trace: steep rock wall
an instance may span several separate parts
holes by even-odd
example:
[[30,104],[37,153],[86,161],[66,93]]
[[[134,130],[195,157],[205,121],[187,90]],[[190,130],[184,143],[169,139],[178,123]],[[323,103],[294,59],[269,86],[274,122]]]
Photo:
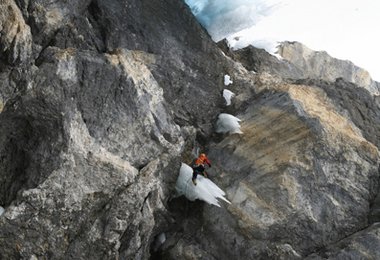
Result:
[[[194,143],[196,132],[210,134],[212,130],[211,115],[217,114],[217,104],[222,100],[214,86],[221,73],[214,65],[221,66],[224,57],[194,19],[187,7],[180,1],[133,1],[127,3],[123,1],[75,1],[55,2],[43,1],[2,1],[5,12],[0,17],[2,32],[1,42],[0,129],[0,179],[1,185],[0,202],[6,209],[0,220],[0,236],[1,258],[8,259],[61,259],[65,258],[88,259],[147,259],[154,237],[172,222],[165,205],[174,188],[176,168],[179,164],[181,154],[187,146],[186,141]],[[194,93],[209,97],[210,103],[206,103]],[[205,113],[196,113],[201,107]],[[199,59],[207,55],[209,59]]]
[[[379,100],[364,89],[343,80],[329,81],[304,79],[304,70],[290,63],[283,63],[261,51],[253,58],[241,53],[226,52],[231,58],[222,53],[196,21],[184,3],[178,0],[147,1],[39,1],[5,0],[0,4],[8,10],[0,15],[1,31],[0,48],[0,202],[6,211],[0,218],[0,256],[5,259],[146,259],[156,256],[168,259],[228,259],[232,257],[250,259],[293,259],[336,254],[340,245],[347,248],[360,237],[378,237],[377,226],[367,227],[378,218],[378,184],[379,148],[378,137]],[[182,198],[173,198],[174,186],[181,161],[189,162],[193,147],[207,151],[214,165],[208,175],[225,190],[232,204],[220,209],[210,207],[199,202],[190,203]],[[214,134],[214,124],[220,112],[228,112],[241,118],[243,134],[230,136]],[[226,107],[222,95],[224,74],[230,74],[234,82],[229,88],[237,94],[231,106]],[[167,241],[160,246],[155,239],[166,232]],[[367,248],[367,252],[375,257],[376,244]],[[354,256],[360,246],[347,253]]]

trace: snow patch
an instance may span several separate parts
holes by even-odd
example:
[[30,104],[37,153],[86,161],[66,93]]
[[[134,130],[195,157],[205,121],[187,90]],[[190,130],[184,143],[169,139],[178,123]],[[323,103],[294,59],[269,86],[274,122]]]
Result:
[[233,81],[232,81],[230,76],[226,74],[224,77],[224,85],[227,86],[233,83]]
[[176,189],[179,195],[184,195],[188,199],[192,201],[197,199],[205,201],[209,204],[214,205],[220,207],[218,199],[221,199],[228,203],[230,203],[225,197],[225,192],[218,187],[215,183],[204,177],[199,175],[197,177],[197,185],[193,185],[192,179],[193,169],[188,165],[182,162],[179,175],[176,184]]
[[227,37],[227,40],[232,49],[234,49],[234,50],[243,48],[249,45],[251,45],[257,48],[263,49],[280,60],[284,60],[283,59],[278,53],[278,48],[280,44],[281,44],[279,40],[271,38],[258,38],[260,37],[252,38],[250,37],[236,36],[241,34],[246,35],[250,35],[248,32],[252,31],[254,29],[248,29],[241,32],[240,32]]
[[216,125],[216,132],[219,133],[236,133],[240,134],[244,133],[240,130],[240,124],[241,120],[238,118],[232,115],[224,113],[221,113],[218,117],[218,119]]
[[228,106],[231,105],[231,98],[235,96],[235,94],[231,91],[227,89],[224,89],[223,92],[223,97],[224,97],[226,101],[226,105]]

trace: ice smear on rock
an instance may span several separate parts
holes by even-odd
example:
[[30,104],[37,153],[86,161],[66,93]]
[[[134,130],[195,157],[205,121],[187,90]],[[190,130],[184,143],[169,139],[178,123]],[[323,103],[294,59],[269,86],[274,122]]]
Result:
[[225,192],[218,187],[218,186],[208,179],[202,176],[198,175],[197,178],[197,185],[192,184],[192,175],[193,171],[191,167],[184,163],[182,163],[179,175],[176,184],[176,189],[179,195],[184,195],[188,199],[192,201],[197,199],[202,200],[210,204],[220,207],[218,199],[221,199],[228,203],[230,203],[225,197]]
[[227,89],[224,89],[223,92],[223,97],[224,97],[226,101],[226,105],[228,106],[231,105],[231,98],[235,96],[235,94],[231,91]]
[[0,206],[0,217],[4,212],[5,211],[3,207]]
[[218,117],[218,119],[216,125],[216,132],[219,133],[236,133],[240,134],[244,133],[240,130],[240,126],[239,122],[242,121],[238,118],[229,114],[223,113],[221,113]]

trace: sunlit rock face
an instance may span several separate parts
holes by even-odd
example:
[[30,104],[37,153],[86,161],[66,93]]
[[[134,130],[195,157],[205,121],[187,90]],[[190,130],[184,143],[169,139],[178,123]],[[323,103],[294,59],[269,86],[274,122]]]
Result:
[[320,79],[333,82],[338,78],[342,78],[347,81],[355,84],[366,89],[375,95],[379,95],[380,93],[379,83],[372,80],[369,73],[364,69],[357,66],[351,62],[337,59],[330,56],[325,51],[314,51],[302,44],[297,42],[285,42],[280,44],[278,50],[278,54],[303,72],[305,78]]
[[[321,51],[315,51],[310,49],[301,43],[297,42],[283,42],[278,45],[277,52],[281,59],[269,54],[265,50],[250,46],[238,50],[233,52],[229,51],[229,55],[234,59],[240,62],[248,70],[258,72],[267,72],[281,77],[285,79],[317,79],[329,82],[334,82],[340,78],[364,88],[369,91],[372,95],[378,96],[380,93],[380,83],[372,80],[370,74],[364,69],[359,67],[347,60],[340,60],[330,56],[327,52]],[[226,51],[226,42],[221,41],[217,44]]]
[[0,3],[0,7],[2,11],[0,15],[0,32],[1,36],[0,45],[0,65],[3,63],[12,65],[17,64],[27,63],[31,57],[32,51],[32,37],[31,33],[30,28],[23,19],[22,14],[16,4],[13,0],[5,0]]
[[[226,192],[231,204],[223,214],[216,214],[216,210],[207,208],[204,212],[204,217],[212,224],[208,225],[210,232],[224,232],[237,235],[224,236],[223,241],[217,240],[229,251],[237,252],[236,237],[244,242],[239,246],[240,258],[259,258],[270,252],[278,257],[283,254],[293,258],[300,258],[321,247],[328,245],[368,226],[367,216],[370,212],[370,203],[377,194],[379,153],[376,146],[364,138],[359,128],[338,109],[323,89],[316,86],[285,84],[276,85],[267,78],[266,90],[262,91],[247,109],[238,115],[242,120],[242,136],[230,136],[211,146],[211,158],[217,161],[218,180],[228,186]],[[306,233],[309,240],[302,239]],[[272,249],[267,251],[264,246],[268,246]]]
[[[219,48],[195,19],[184,2],[179,0],[151,1],[15,1],[1,1],[0,29],[0,206],[4,211],[0,217],[0,259],[7,259],[227,259],[294,259],[330,257],[355,257],[363,254],[377,259],[379,235],[377,222],[380,218],[380,198],[378,194],[380,131],[380,99],[357,82],[350,83],[346,78],[305,77],[311,69],[280,60],[261,50],[252,56],[246,55],[256,50],[233,52],[226,46]],[[213,166],[207,170],[210,180],[224,191],[229,204],[222,200],[217,208],[198,200],[190,201],[176,193],[175,186],[182,162],[190,164],[199,151],[207,153]],[[217,131],[219,114],[228,114],[238,119],[240,131]],[[227,87],[234,95],[228,106],[223,95],[225,74],[233,80]],[[188,179],[192,170],[188,167]]]

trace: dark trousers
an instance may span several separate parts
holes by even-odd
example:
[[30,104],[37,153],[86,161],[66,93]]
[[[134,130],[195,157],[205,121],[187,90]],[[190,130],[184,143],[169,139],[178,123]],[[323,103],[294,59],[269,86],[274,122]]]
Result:
[[195,180],[196,179],[198,174],[202,174],[204,173],[194,170],[193,171],[193,175],[192,179]]
[[194,180],[196,179],[198,174],[200,174],[204,175],[205,167],[203,165],[199,165],[195,167],[193,167],[193,175],[192,179]]

